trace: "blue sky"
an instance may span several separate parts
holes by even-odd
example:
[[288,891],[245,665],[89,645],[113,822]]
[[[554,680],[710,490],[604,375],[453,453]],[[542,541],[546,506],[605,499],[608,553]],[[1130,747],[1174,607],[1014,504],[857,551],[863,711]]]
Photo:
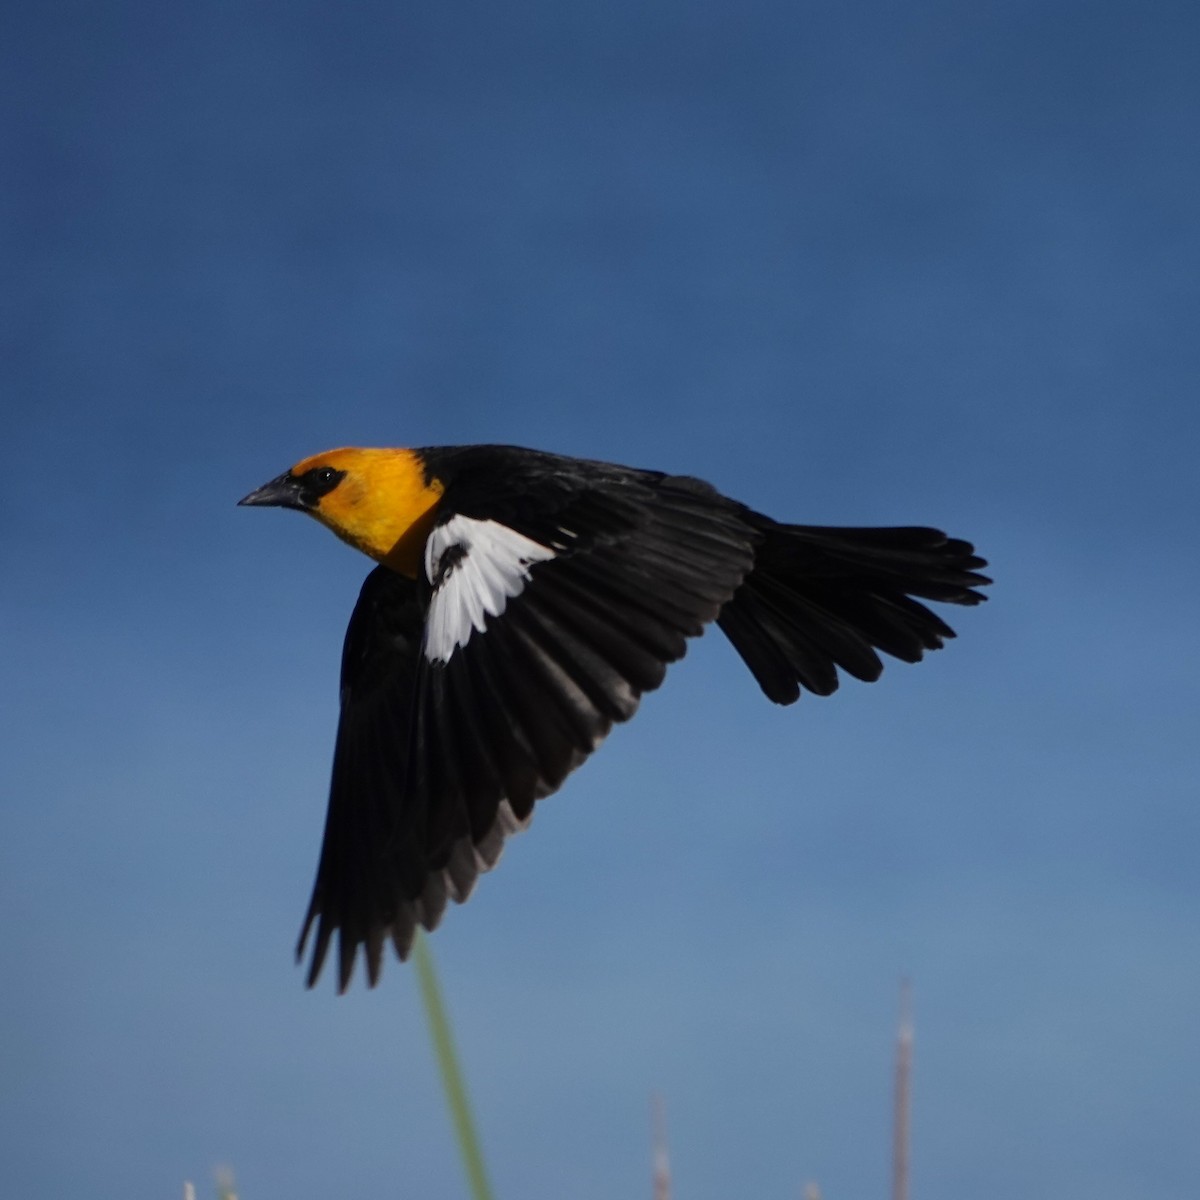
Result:
[[391,964],[378,991],[306,992],[290,955],[316,864],[333,732],[341,634],[368,563],[299,516],[234,509],[235,499],[303,455],[334,445],[502,441],[697,474],[772,516],[811,523],[934,523],[977,541],[997,579],[991,604],[949,616],[961,638],[922,665],[775,710],[719,638],[707,636],[555,799],[434,939],[499,1197],[649,1195],[649,1093],[665,1094],[678,1195],[794,1197],[809,1178],[831,1199],[884,1193],[897,978],[912,975],[917,1006],[913,1191],[928,1200],[1009,1195],[1194,1198],[1199,1180],[1200,1036],[1196,468],[1200,366],[1200,93],[1195,6],[1171,3],[592,5],[74,3],[9,5],[0,39],[2,531],[0,894],[7,927],[0,1009],[0,1154],[6,1186],[24,1197],[167,1195],[231,1162],[245,1200],[349,1195],[460,1197],[464,1191],[409,969]]

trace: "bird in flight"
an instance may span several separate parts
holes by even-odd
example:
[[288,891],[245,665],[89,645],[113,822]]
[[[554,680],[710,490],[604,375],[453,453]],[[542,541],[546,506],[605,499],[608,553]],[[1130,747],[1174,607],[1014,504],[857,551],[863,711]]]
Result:
[[705,626],[715,620],[771,701],[790,705],[804,691],[827,696],[838,687],[838,669],[867,682],[881,674],[880,652],[913,663],[955,634],[922,600],[974,606],[985,598],[976,588],[989,583],[971,544],[928,527],[830,527],[782,524],[724,496],[703,480],[507,446],[341,448],[306,458],[239,501],[241,505],[287,507],[307,513],[378,563],[364,583],[345,636],[330,797],[316,881],[296,952],[300,960],[314,934],[307,983],[315,984],[337,932],[338,985],[346,990],[361,945],[371,987],[379,980],[386,942],[404,960],[419,925],[432,931],[449,901],[464,902],[480,874],[495,865],[506,836],[527,826],[536,801],[556,791],[617,722],[626,721]]

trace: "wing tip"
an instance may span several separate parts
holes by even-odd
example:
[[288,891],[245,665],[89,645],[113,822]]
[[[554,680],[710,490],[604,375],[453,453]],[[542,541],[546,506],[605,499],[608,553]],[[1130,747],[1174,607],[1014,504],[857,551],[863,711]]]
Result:
[[305,987],[313,990],[323,972],[336,931],[337,937],[337,994],[345,994],[351,986],[360,945],[362,949],[367,987],[374,988],[382,981],[386,942],[390,942],[397,959],[402,963],[410,958],[418,927],[430,933],[438,928],[451,901],[460,905],[468,899],[481,875],[491,870],[498,862],[508,837],[529,827],[533,813],[518,817],[507,797],[499,804],[496,816],[486,835],[477,841],[461,838],[445,867],[429,873],[420,896],[400,900],[390,918],[371,923],[363,932],[348,932],[348,924],[335,920],[321,910],[315,897],[308,910],[294,951],[297,964],[303,963],[312,946],[305,977]]

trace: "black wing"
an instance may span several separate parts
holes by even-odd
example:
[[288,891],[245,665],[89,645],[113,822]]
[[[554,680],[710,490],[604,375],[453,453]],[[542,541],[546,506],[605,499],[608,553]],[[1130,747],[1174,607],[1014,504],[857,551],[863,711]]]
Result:
[[339,932],[339,979],[342,990],[348,983],[358,945],[365,945],[368,974],[373,984],[378,979],[385,936],[399,936],[406,951],[413,927],[403,919],[413,894],[419,894],[424,881],[423,860],[411,829],[416,813],[403,803],[416,681],[420,667],[426,604],[417,583],[380,566],[367,576],[346,632],[341,669],[341,711],[335,747],[330,794],[317,878],[297,949],[298,959],[304,955],[309,934],[316,921],[315,943],[307,981],[311,987],[319,976],[334,930]]
[[528,823],[536,800],[556,790],[617,722],[631,717],[642,694],[660,685],[667,667],[721,610],[752,566],[757,533],[746,524],[742,509],[695,481],[627,473],[618,480],[600,479],[545,490],[540,506],[522,496],[522,511],[497,520],[447,510],[427,549],[427,578],[414,584],[379,568],[368,577],[348,631],[343,666],[342,709],[321,864],[299,950],[316,920],[316,941],[307,981],[316,981],[335,929],[339,932],[339,988],[346,988],[360,944],[374,985],[387,939],[404,959],[418,924],[434,929],[449,899],[465,901],[479,874],[496,864],[506,835]]

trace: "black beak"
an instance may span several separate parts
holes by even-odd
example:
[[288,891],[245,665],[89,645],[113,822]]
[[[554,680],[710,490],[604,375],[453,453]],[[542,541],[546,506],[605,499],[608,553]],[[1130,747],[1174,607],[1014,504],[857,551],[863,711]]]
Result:
[[238,506],[272,506],[301,509],[305,507],[301,502],[300,495],[302,485],[289,471],[268,482],[238,501]]

